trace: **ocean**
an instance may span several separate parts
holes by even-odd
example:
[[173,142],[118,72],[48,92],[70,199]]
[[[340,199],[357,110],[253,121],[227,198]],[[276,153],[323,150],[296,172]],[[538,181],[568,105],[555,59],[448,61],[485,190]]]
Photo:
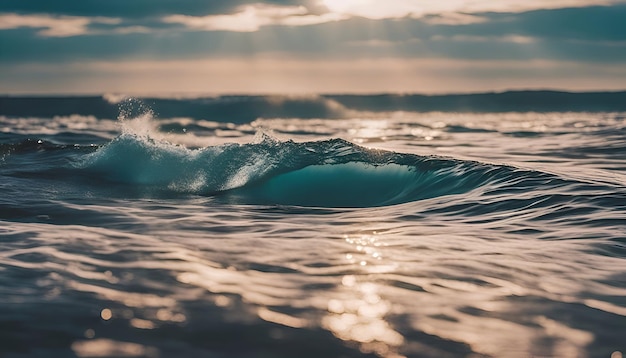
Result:
[[88,96],[0,96],[0,357],[12,357],[622,357],[626,350],[626,93],[518,92],[448,95],[170,96],[134,98],[111,94]]

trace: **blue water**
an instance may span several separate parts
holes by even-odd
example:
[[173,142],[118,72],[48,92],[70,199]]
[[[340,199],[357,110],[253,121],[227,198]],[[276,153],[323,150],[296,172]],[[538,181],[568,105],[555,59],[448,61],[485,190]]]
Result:
[[[223,97],[167,100],[169,111],[158,112],[159,101],[104,98],[4,98],[0,110],[0,357],[620,357],[626,347],[626,113],[605,111],[583,112],[428,112],[367,108],[338,97]],[[209,113],[204,119],[199,105],[246,109]],[[103,102],[109,106],[90,112],[94,104]]]

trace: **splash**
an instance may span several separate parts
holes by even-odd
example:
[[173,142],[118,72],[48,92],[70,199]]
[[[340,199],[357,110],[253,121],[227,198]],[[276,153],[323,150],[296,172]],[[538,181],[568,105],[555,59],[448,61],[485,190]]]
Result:
[[162,139],[162,135],[158,132],[158,126],[155,120],[155,114],[153,110],[141,100],[129,97],[118,102],[119,112],[118,118],[121,128],[122,134],[140,137],[147,139]]

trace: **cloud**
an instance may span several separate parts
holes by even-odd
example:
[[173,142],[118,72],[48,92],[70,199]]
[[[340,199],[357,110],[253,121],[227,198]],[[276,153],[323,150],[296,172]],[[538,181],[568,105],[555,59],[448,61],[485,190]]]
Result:
[[83,35],[88,33],[88,25],[97,23],[113,25],[118,24],[122,21],[116,18],[94,17],[89,18],[85,17],[65,16],[55,17],[47,15],[31,15],[9,14],[0,14],[0,30],[15,29],[25,27],[39,29],[38,34],[47,37],[65,37]]
[[478,23],[482,23],[488,21],[488,20],[485,16],[473,15],[461,13],[444,13],[440,14],[434,14],[426,15],[420,19],[426,23],[434,25],[461,25]]
[[87,0],[65,1],[39,0],[1,0],[0,5],[0,12],[27,14],[42,14],[95,17],[100,16],[130,19],[161,17],[175,14],[195,16],[218,15],[231,14],[242,6],[262,3],[272,6],[306,6],[310,9],[314,8],[317,0],[212,0],[208,1],[192,0],[130,0]]
[[233,14],[243,7],[263,5],[281,7],[295,7],[304,6],[310,13],[320,15],[325,12],[376,19],[405,17],[411,15],[418,17],[425,15],[448,13],[519,12],[540,9],[553,9],[569,7],[584,7],[596,5],[608,5],[623,4],[624,0],[496,0],[447,0],[443,1],[421,0],[252,0],[213,0],[209,1],[187,0],[132,0],[132,7],[127,0],[91,0],[69,1],[34,0],[1,0],[0,5],[0,12],[24,14],[46,14],[60,16],[110,17],[127,19],[136,18],[162,17],[172,15],[185,15],[199,17],[211,15],[228,15]]
[[[239,32],[231,31],[189,31],[191,24],[173,23],[166,24],[155,20],[139,22],[125,20],[118,25],[96,24],[92,23],[78,28],[85,36],[59,37],[33,36],[42,29],[34,27],[14,27],[0,32],[0,48],[10,48],[12,51],[0,51],[0,63],[23,62],[58,62],[76,60],[163,59],[252,58],[269,54],[279,54],[290,57],[350,59],[374,59],[384,57],[466,59],[479,60],[557,60],[610,63],[625,63],[626,56],[626,6],[613,6],[530,11],[522,13],[487,13],[479,15],[481,21],[463,21],[459,24],[433,23],[430,18],[414,19],[409,18],[373,20],[358,18],[320,23],[310,26],[277,27],[273,24],[282,22],[319,20],[312,15],[297,7],[269,7],[253,14],[259,19],[252,28],[238,28]],[[199,22],[196,26],[209,26],[218,30],[220,24],[209,18]],[[241,26],[236,22],[222,26]],[[185,17],[185,21],[198,20]]]
[[401,18],[406,17],[419,18],[430,15],[442,15],[447,18],[452,14],[474,14],[490,12],[518,13],[533,10],[555,9],[573,7],[586,7],[596,5],[611,5],[624,3],[624,0],[527,0],[523,1],[515,0],[448,0],[442,1],[420,0],[387,0],[383,1],[375,0],[321,0],[328,10],[334,13],[352,16],[357,16],[372,19]]
[[466,43],[479,42],[487,42],[492,43],[497,42],[519,44],[531,44],[537,42],[537,39],[532,37],[527,36],[513,35],[501,35],[483,36],[465,35],[461,34],[448,37],[442,36],[434,36],[429,40],[438,41],[450,41]]
[[[416,0],[252,0],[211,1],[181,0],[175,2],[168,0],[133,0],[134,6],[127,6],[127,0],[87,0],[62,2],[45,0],[1,0],[0,5],[0,30],[27,28],[39,29],[38,35],[50,37],[62,37],[105,34],[156,33],[165,28],[174,31],[184,30],[209,31],[257,32],[266,27],[288,27],[316,25],[349,20],[369,20],[368,25],[361,25],[365,33],[372,34],[368,27],[376,27],[375,22],[389,19],[406,21],[411,20],[426,31],[460,29],[464,25],[482,25],[486,28],[508,31],[517,27],[520,31],[533,32],[533,27],[519,21],[530,20],[532,12],[538,25],[534,31],[554,32],[557,27],[569,32],[572,28],[571,23],[563,23],[560,11],[570,11],[577,21],[578,31],[592,33],[605,30],[604,18],[613,16],[606,10],[615,8],[622,15],[626,0],[529,0],[525,1],[501,0],[448,0],[444,1]],[[558,15],[555,20],[544,18],[541,14]],[[580,13],[587,17],[584,21],[580,20]],[[510,34],[539,36],[543,34]],[[590,5],[604,5],[601,7],[583,7]],[[619,31],[611,30],[618,37]],[[594,16],[587,16],[588,11]]]
[[210,31],[220,31],[253,32],[259,30],[262,26],[275,25],[300,26],[309,25],[341,20],[348,17],[344,15],[327,13],[327,14],[318,15],[310,14],[306,7],[302,6],[274,6],[257,4],[241,7],[239,11],[232,14],[224,15],[195,16],[181,15],[170,15],[163,18],[164,23],[175,23],[182,24],[189,28]]
[[[0,49],[11,49],[0,53],[0,92],[65,90],[79,92],[168,90],[179,91],[251,92],[293,92],[374,91],[377,85],[380,91],[444,91],[471,85],[485,89],[513,86],[582,89],[623,88],[626,81],[626,6],[537,10],[519,13],[481,13],[456,21],[432,21],[433,17],[371,20],[356,17],[340,21],[329,21],[307,26],[288,26],[289,21],[321,21],[325,13],[311,13],[298,6],[251,6],[250,15],[255,17],[254,28],[223,31],[214,31],[221,25],[211,17],[197,26],[212,26],[212,31],[196,30],[187,23],[165,23],[155,19],[102,18],[98,24],[93,18],[10,14],[0,19]],[[231,15],[243,14],[248,5],[235,10]],[[236,22],[225,26],[241,26]]]

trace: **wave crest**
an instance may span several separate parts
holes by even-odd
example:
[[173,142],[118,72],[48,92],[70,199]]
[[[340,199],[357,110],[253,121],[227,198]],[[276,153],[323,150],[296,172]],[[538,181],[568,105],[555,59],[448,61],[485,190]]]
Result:
[[79,167],[103,180],[155,188],[160,191],[202,195],[222,195],[239,203],[269,204],[330,207],[360,207],[390,205],[447,195],[467,192],[485,183],[489,168],[482,164],[435,157],[425,157],[364,148],[341,139],[299,143],[289,141],[283,142],[264,135],[258,143],[226,145],[191,149],[146,137],[125,133],[95,152],[85,156]]

